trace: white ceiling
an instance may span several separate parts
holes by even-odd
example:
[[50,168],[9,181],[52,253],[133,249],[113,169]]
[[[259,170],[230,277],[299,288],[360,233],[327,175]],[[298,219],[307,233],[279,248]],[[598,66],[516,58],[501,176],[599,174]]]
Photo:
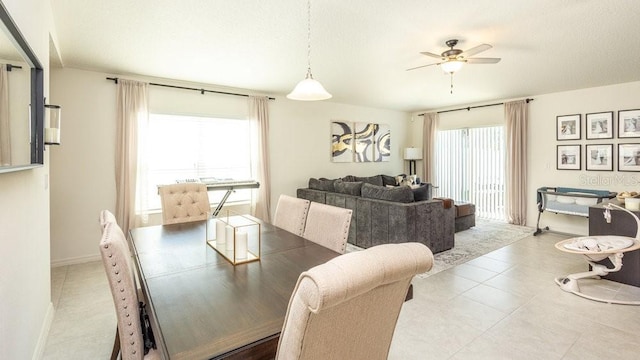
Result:
[[[415,111],[640,80],[640,1],[636,0],[375,0],[313,0],[311,14],[312,72],[335,98],[330,101],[406,111]],[[61,63],[66,67],[94,70],[121,75],[133,74],[241,88],[272,95],[286,95],[306,73],[307,12],[305,0],[108,0],[52,0]],[[440,53],[447,49],[443,42],[452,38],[460,39],[457,48],[464,50],[486,42],[494,47],[476,56],[503,58],[499,64],[467,65],[453,77],[453,95],[449,91],[450,78],[435,66],[411,71],[404,70],[438,60],[418,54],[422,51]]]

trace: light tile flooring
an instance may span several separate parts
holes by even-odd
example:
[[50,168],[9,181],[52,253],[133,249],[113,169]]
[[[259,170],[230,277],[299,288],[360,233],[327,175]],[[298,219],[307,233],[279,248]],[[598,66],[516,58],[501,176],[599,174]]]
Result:
[[[555,277],[586,270],[586,263],[578,256],[560,252],[552,245],[568,236],[545,233],[539,236],[527,238],[468,262],[424,279],[414,279],[414,299],[404,304],[397,326],[389,358],[394,359],[599,359],[605,358],[638,359],[640,352],[640,307],[608,304],[591,301],[563,291],[553,282]],[[52,297],[56,312],[45,351],[44,359],[109,359],[116,326],[115,316],[107,282],[100,262],[52,268]],[[603,280],[594,280],[589,283],[589,290],[607,295],[640,299],[640,289]]]

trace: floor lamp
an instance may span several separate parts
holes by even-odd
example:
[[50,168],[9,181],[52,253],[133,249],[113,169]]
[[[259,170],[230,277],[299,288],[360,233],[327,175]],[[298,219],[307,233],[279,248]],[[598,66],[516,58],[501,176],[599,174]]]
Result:
[[404,160],[408,160],[409,162],[409,175],[414,175],[416,171],[416,160],[421,160],[422,158],[422,148],[409,147],[408,148],[404,148]]

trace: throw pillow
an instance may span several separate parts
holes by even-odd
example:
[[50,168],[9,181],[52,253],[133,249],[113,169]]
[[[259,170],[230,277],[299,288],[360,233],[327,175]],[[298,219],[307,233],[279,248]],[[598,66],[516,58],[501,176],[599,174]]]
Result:
[[382,179],[383,185],[387,186],[388,185],[394,186],[397,185],[395,177],[387,175],[380,175],[380,176]]
[[431,200],[431,184],[427,183],[425,184],[421,184],[421,185],[417,187],[412,189],[414,200],[415,201]]
[[351,175],[346,175],[348,176],[343,177],[341,180],[345,182],[356,182],[356,180],[355,176]]
[[319,190],[324,191],[335,192],[335,188],[334,184],[336,180],[333,180],[322,178],[319,179],[311,178],[310,177],[308,187],[311,189]]
[[339,179],[334,182],[335,192],[340,193],[356,196],[361,196],[361,188],[363,184],[362,182],[346,182]]
[[360,182],[372,184],[372,185],[383,186],[383,181],[381,176],[377,175],[376,176],[366,177],[355,177],[355,181],[360,181]]
[[391,188],[364,183],[362,186],[361,193],[363,198],[369,198],[390,201],[405,203],[410,203],[414,201],[413,193],[410,187],[404,186],[397,187]]

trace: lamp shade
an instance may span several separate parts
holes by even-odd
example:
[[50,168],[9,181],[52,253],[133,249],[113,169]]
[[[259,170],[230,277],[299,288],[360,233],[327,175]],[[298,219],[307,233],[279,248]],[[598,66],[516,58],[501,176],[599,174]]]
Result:
[[328,99],[332,97],[324,88],[321,83],[309,76],[298,83],[291,93],[287,94],[287,98],[294,100],[307,101],[311,101],[324,100]]
[[440,65],[444,72],[449,73],[453,73],[460,70],[462,67],[464,63],[461,61],[454,60],[452,61],[448,61],[444,62]]
[[422,148],[409,147],[404,149],[404,159],[407,160],[418,160],[422,159]]

